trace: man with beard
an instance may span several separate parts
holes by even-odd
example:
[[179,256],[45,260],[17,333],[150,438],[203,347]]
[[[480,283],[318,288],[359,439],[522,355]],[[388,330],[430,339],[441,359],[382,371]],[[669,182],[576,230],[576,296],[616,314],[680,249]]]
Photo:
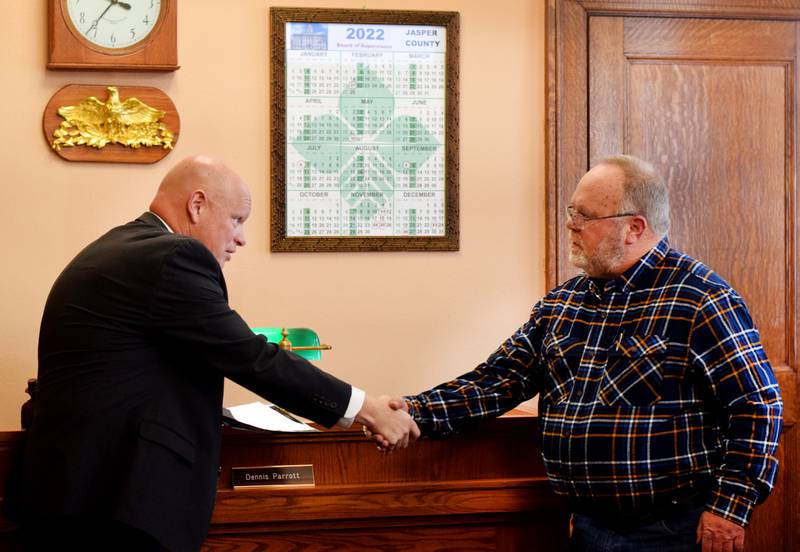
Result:
[[603,159],[580,180],[567,209],[571,263],[585,272],[553,289],[533,307],[530,319],[475,370],[416,396],[395,399],[392,406],[409,412],[425,436],[445,436],[485,418],[497,416],[538,393],[545,467],[555,492],[566,497],[573,513],[571,550],[676,551],[693,550],[742,551],[746,526],[754,506],[765,499],[773,487],[777,470],[776,450],[781,423],[782,403],[776,380],[743,300],[725,281],[701,263],[670,248],[666,235],[669,228],[668,189],[649,164],[628,155]]

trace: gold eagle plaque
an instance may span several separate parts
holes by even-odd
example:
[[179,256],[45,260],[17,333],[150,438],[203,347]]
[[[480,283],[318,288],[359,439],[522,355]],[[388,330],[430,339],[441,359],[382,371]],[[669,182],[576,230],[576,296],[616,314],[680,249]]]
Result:
[[84,145],[97,148],[103,148],[110,142],[133,148],[159,146],[172,150],[173,133],[161,122],[166,112],[151,107],[136,98],[129,98],[121,103],[117,87],[108,86],[108,99],[105,103],[93,96],[86,98],[77,105],[63,106],[58,109],[58,114],[65,119],[54,132],[51,146],[57,150],[63,147]]
[[[43,122],[45,134],[53,151],[69,161],[85,161],[151,163],[161,159],[172,150],[179,134],[179,119],[173,103],[163,91],[150,87],[130,87],[69,85],[56,93],[51,99],[45,111]],[[99,97],[107,98],[103,102]]]

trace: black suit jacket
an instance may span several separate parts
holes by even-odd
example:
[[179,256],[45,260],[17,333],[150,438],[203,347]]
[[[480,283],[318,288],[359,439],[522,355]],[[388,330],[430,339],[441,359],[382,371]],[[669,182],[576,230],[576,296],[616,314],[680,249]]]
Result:
[[133,222],[113,229],[79,253],[56,280],[45,306],[39,341],[39,394],[16,479],[17,491],[6,498],[16,519],[32,519],[45,514],[109,517],[142,529],[173,551],[198,550],[207,531],[214,503],[219,452],[223,377],[228,378],[291,411],[330,427],[344,414],[352,391],[349,385],[319,370],[305,360],[253,334],[246,323],[228,305],[226,287],[219,264],[206,247],[190,237],[169,233],[156,217],[147,212]]

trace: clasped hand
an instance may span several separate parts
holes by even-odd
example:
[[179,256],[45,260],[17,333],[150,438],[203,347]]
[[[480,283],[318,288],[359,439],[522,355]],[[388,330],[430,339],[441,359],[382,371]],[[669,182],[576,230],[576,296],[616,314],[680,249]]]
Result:
[[418,439],[420,435],[419,428],[407,412],[403,402],[386,396],[375,398],[367,396],[361,410],[356,416],[355,421],[363,425],[365,434],[377,443],[379,449],[383,452],[391,452],[397,448],[404,448]]

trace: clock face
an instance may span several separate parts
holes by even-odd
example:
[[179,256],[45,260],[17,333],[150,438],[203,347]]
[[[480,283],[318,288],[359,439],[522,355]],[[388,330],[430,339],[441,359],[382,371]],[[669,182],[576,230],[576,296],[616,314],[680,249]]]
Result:
[[152,32],[161,17],[163,0],[62,0],[62,6],[66,4],[65,14],[76,34],[91,44],[103,49],[123,53],[141,44]]

